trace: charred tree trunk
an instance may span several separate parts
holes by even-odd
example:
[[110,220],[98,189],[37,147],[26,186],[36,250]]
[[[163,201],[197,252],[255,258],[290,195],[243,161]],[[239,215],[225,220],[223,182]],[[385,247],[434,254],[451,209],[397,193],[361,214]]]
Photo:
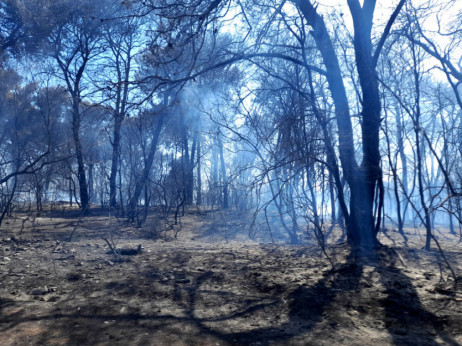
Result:
[[88,164],[88,193],[89,203],[91,204],[92,201],[94,197],[94,167],[95,167],[93,162],[92,162]]
[[73,107],[72,130],[75,150],[75,154],[77,161],[77,174],[79,183],[80,205],[81,209],[85,211],[88,209],[89,203],[88,189],[86,176],[85,171],[85,167],[81,142],[80,137],[80,124],[81,120],[79,107],[80,99],[77,95],[73,99]]
[[185,122],[185,116],[183,113],[181,116],[181,125],[182,147],[182,181],[184,185],[185,196],[184,201],[184,205],[188,206],[192,204],[193,198],[193,169],[194,165],[193,164],[195,152],[195,138],[194,138],[192,147],[190,153],[189,149],[188,130],[187,126]]
[[355,177],[349,182],[351,195],[350,206],[351,220],[359,232],[355,232],[359,237],[359,244],[363,247],[369,248],[374,246],[376,242],[376,237],[381,218],[381,211],[380,207],[376,225],[374,218],[374,204],[376,188],[379,187],[379,203],[383,203],[383,195],[381,161],[381,157],[379,149],[379,137],[381,105],[378,85],[378,81],[372,49],[371,35],[373,14],[376,1],[365,1],[362,8],[357,0],[349,0],[348,3],[353,19],[355,36],[354,41],[356,63],[362,94],[362,145],[363,159]]
[[202,189],[201,168],[201,139],[200,134],[198,134],[197,149],[197,200],[196,202],[198,206],[202,206]]
[[139,199],[149,177],[152,166],[157,148],[158,143],[161,132],[166,115],[165,110],[158,114],[157,122],[150,145],[144,168],[140,176],[136,178],[135,185],[135,189],[129,204],[129,208],[128,213],[129,219],[133,221],[135,217],[135,213],[136,209]]
[[420,124],[421,111],[420,104],[421,100],[420,99],[421,94],[420,81],[421,77],[419,73],[418,66],[417,53],[414,45],[411,45],[411,51],[413,59],[413,72],[415,91],[415,110],[413,119],[414,125],[414,129],[416,140],[416,146],[415,148],[417,159],[416,163],[418,188],[421,205],[424,212],[423,221],[426,231],[426,239],[425,248],[428,252],[430,250],[432,235],[432,224],[430,216],[430,211],[425,200],[423,174],[423,160],[422,156],[424,148],[423,143],[421,145],[420,131],[421,133]]
[[[350,191],[349,211],[343,208],[349,242],[355,248],[367,250],[374,248],[377,242],[376,238],[380,222],[375,223],[374,206],[377,187],[379,192],[377,220],[380,220],[383,204],[383,196],[382,173],[380,165],[381,159],[379,149],[379,132],[381,107],[376,70],[377,60],[391,26],[405,1],[400,2],[390,19],[375,52],[373,54],[371,35],[373,14],[375,9],[375,0],[365,0],[362,6],[358,0],[348,0],[348,5],[353,18],[354,30],[354,45],[357,69],[361,87],[363,103],[362,115],[362,144],[363,160],[359,167],[355,158],[352,125],[348,100],[340,67],[336,52],[322,16],[317,13],[315,6],[310,1],[294,0],[309,25],[313,28],[311,33],[320,52],[327,71],[326,77],[335,107],[335,114],[337,123],[340,159],[345,179],[348,184]],[[340,185],[337,177],[336,185]],[[333,156],[332,151],[328,155]]]
[[[401,183],[405,196],[408,196],[408,176],[407,163],[407,159],[406,155],[404,151],[403,128],[401,110],[396,106],[395,118],[397,126],[396,130],[398,150],[401,162],[402,168],[402,176]],[[409,202],[406,197],[404,207],[402,211],[402,217],[403,223],[406,222],[406,218]]]
[[123,118],[120,114],[114,115],[114,123],[113,138],[112,145],[112,149],[111,171],[109,180],[110,194],[110,199],[109,204],[111,208],[117,207],[117,187],[116,180],[119,166],[120,150],[120,142],[121,136],[120,132]]
[[336,206],[334,188],[334,180],[332,172],[329,171],[328,180],[329,195],[331,206],[331,220],[332,226],[338,223],[336,212]]
[[125,27],[125,31],[120,35],[117,31],[114,36],[110,30],[107,35],[109,46],[114,56],[114,66],[117,77],[116,81],[114,110],[113,115],[114,122],[112,148],[112,152],[111,171],[109,181],[110,188],[109,195],[109,204],[111,208],[117,207],[117,191],[116,178],[118,173],[120,173],[119,168],[120,152],[121,126],[127,114],[127,106],[129,94],[129,86],[130,74],[132,67],[133,52],[134,44],[134,31],[129,27]]
[[125,216],[124,202],[122,189],[122,185],[122,164],[120,156],[118,160],[119,164],[119,184],[118,188],[119,196],[120,210],[120,214],[121,216]]
[[404,224],[401,211],[401,201],[399,191],[399,178],[396,165],[396,160],[393,160],[391,151],[391,147],[390,140],[388,132],[388,126],[386,122],[384,134],[386,139],[387,147],[387,155],[390,168],[392,172],[393,182],[393,187],[394,195],[396,202],[396,208],[398,223],[398,231],[403,238],[406,245],[408,241],[407,237],[404,232],[403,228]]
[[223,191],[223,202],[222,206],[224,210],[229,208],[229,197],[228,184],[226,172],[226,168],[224,156],[223,143],[220,137],[218,140],[218,147],[220,159],[221,175],[221,180]]
[[209,189],[209,194],[211,198],[210,203],[213,209],[213,207],[221,202],[221,193],[219,190],[218,164],[219,157],[218,153],[218,149],[216,144],[214,144],[212,149],[211,178],[211,183]]

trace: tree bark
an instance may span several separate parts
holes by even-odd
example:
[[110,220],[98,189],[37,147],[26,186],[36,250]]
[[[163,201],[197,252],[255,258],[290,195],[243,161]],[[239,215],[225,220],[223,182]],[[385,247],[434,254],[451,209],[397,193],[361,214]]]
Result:
[[218,147],[220,159],[221,175],[221,180],[223,191],[223,202],[222,206],[224,210],[229,208],[229,197],[228,184],[226,172],[226,168],[223,149],[223,143],[221,139],[222,138],[218,138]]
[[120,142],[121,136],[120,132],[123,119],[123,115],[118,114],[114,116],[114,126],[113,135],[114,137],[112,143],[112,149],[111,171],[109,180],[110,190],[110,200],[109,204],[111,208],[117,207],[117,197],[116,199],[117,191],[117,187],[116,180],[119,166],[120,148]]
[[[165,109],[158,114],[157,122],[150,145],[148,155],[146,159],[144,168],[142,174],[136,179],[135,184],[135,190],[129,204],[129,208],[128,212],[130,220],[134,220],[135,216],[136,207],[138,203],[142,191],[145,186],[150,174],[156,151],[160,135],[166,115]],[[168,96],[165,97],[168,99]]]
[[[350,190],[349,216],[344,209],[344,213],[348,236],[350,244],[356,248],[368,250],[374,248],[377,242],[376,238],[380,222],[375,223],[374,214],[374,205],[377,186],[380,192],[378,213],[379,219],[383,202],[382,172],[380,167],[381,159],[379,148],[379,135],[381,107],[376,70],[376,63],[381,47],[373,54],[371,36],[372,22],[375,5],[375,0],[365,0],[363,6],[356,0],[348,0],[348,5],[353,18],[354,30],[354,42],[356,66],[360,82],[363,102],[362,107],[362,148],[363,158],[360,166],[355,159],[352,125],[349,106],[343,79],[337,55],[322,16],[317,13],[316,9],[310,1],[294,0],[312,30],[311,34],[321,55],[327,71],[326,77],[334,104],[338,131],[340,160],[344,176]],[[396,15],[395,10],[386,29],[388,30]],[[382,43],[389,31],[385,31],[381,41]]]
[[198,134],[197,145],[197,197],[196,204],[199,206],[203,205],[202,204],[202,189],[201,168],[201,138],[200,134]]
[[79,184],[80,204],[82,210],[87,211],[89,204],[88,188],[87,183],[85,171],[85,167],[82,148],[80,137],[80,109],[79,111],[80,98],[76,95],[73,99],[73,116],[72,127],[73,137],[75,149],[75,153],[77,160],[77,171]]

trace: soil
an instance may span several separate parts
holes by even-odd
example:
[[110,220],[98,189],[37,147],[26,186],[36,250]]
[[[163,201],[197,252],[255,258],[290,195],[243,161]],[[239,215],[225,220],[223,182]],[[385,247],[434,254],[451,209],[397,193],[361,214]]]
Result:
[[[390,230],[381,236],[382,246],[374,256],[355,257],[345,244],[330,244],[327,248],[328,259],[314,244],[295,246],[265,242],[264,235],[247,235],[246,218],[236,212],[223,213],[191,211],[184,216],[179,225],[167,227],[159,220],[150,220],[141,228],[135,228],[103,211],[94,211],[84,218],[79,218],[77,211],[44,212],[38,217],[31,214],[18,214],[3,225],[0,234],[0,345],[365,345],[455,345],[462,344],[462,284],[454,282],[443,259],[436,250],[428,252],[422,250],[423,240],[419,230],[409,229],[407,247],[397,232]],[[437,234],[447,259],[458,276],[462,273],[462,247],[457,236],[450,236],[444,230]],[[127,251],[132,256],[111,254],[108,242],[117,249],[136,249],[142,244],[141,253]]]

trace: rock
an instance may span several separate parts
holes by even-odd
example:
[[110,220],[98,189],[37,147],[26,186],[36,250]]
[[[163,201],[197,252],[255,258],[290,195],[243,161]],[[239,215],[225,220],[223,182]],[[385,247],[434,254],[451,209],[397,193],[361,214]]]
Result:
[[45,286],[43,287],[34,288],[31,292],[32,295],[36,295],[36,296],[40,295],[44,295],[50,292],[47,286]]
[[138,255],[142,253],[142,247],[140,243],[137,248],[138,249],[127,248],[117,249],[118,253],[123,256],[131,256]]
[[67,280],[70,281],[77,281],[81,279],[82,278],[81,274],[75,273],[69,273],[67,276]]
[[50,302],[55,302],[60,300],[60,297],[58,296],[52,296],[50,297],[45,301]]
[[426,280],[431,280],[431,278],[435,275],[432,273],[428,272],[424,272],[423,275],[424,276]]
[[91,298],[98,298],[104,295],[103,292],[97,291],[93,292],[88,296]]

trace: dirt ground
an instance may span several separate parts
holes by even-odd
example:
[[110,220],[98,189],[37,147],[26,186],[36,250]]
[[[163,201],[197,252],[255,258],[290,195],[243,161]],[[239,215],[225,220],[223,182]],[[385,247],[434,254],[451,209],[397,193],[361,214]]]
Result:
[[[182,219],[180,225],[168,230],[153,220],[142,228],[134,228],[103,211],[95,212],[82,220],[74,211],[54,211],[36,217],[20,214],[4,223],[0,232],[0,345],[341,345],[380,345],[384,344],[413,345],[462,345],[462,284],[454,284],[440,254],[422,250],[423,240],[418,230],[409,230],[409,247],[404,247],[400,235],[391,230],[380,238],[385,245],[375,257],[359,259],[351,255],[346,245],[329,245],[327,258],[314,245],[296,246],[261,242],[263,238],[249,239],[245,218],[232,214],[190,212]],[[457,238],[437,233],[449,261],[458,276],[462,275],[462,247]],[[109,247],[102,237],[106,237],[120,249],[135,249],[141,243],[143,252],[134,256],[108,254]]]

